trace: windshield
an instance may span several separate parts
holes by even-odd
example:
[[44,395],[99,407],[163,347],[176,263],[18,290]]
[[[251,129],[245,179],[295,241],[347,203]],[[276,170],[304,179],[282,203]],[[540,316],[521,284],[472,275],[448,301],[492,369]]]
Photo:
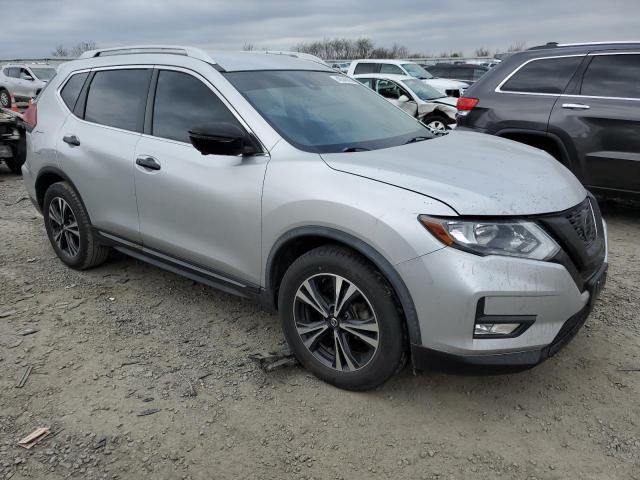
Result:
[[432,100],[444,97],[444,95],[434,88],[417,79],[411,79],[407,80],[403,80],[402,83],[408,88],[416,94],[421,100],[426,101]]
[[226,77],[274,129],[290,143],[302,150],[319,153],[381,149],[401,145],[417,137],[431,137],[430,132],[422,124],[369,89],[351,78],[331,72],[305,71],[250,71],[224,73]]
[[47,81],[54,77],[57,71],[53,68],[44,68],[40,67],[36,68],[32,67],[30,69],[37,78],[44,81]]
[[407,64],[403,64],[402,67],[412,76],[419,79],[429,79],[436,78],[426,70],[419,65],[412,63]]

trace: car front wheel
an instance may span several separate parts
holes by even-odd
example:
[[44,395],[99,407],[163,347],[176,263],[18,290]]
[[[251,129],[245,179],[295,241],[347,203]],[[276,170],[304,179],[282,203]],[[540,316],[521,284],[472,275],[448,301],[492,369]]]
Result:
[[301,256],[289,267],[282,281],[279,296],[279,308],[285,335],[290,347],[302,365],[324,381],[345,389],[362,390],[373,388],[383,383],[403,366],[405,361],[405,339],[402,315],[394,299],[393,290],[384,277],[364,258],[351,250],[337,246],[324,246],[313,250]]

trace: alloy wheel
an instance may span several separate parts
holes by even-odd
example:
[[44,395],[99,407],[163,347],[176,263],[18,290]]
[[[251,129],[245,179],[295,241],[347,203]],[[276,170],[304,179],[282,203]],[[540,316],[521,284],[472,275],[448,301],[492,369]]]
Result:
[[50,203],[48,215],[53,239],[59,249],[67,255],[71,257],[77,256],[80,250],[80,233],[78,223],[74,214],[68,203],[62,197],[54,197]]
[[296,330],[307,350],[324,365],[341,372],[352,372],[360,369],[367,365],[375,355],[379,347],[380,335],[379,324],[371,304],[362,291],[352,282],[338,275],[330,274],[317,274],[305,280],[297,290],[293,307],[293,312]]
[[1,93],[0,91],[0,105],[5,108],[9,108],[11,105],[11,100],[9,95],[6,91],[2,91]]
[[440,120],[433,120],[426,125],[432,130],[438,133],[445,133],[447,129],[446,125]]

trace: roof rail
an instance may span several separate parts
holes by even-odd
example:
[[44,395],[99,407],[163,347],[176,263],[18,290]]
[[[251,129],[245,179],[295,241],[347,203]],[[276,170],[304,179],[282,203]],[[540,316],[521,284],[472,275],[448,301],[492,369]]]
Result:
[[84,52],[79,58],[90,58],[115,55],[138,54],[170,54],[186,56],[214,64],[217,63],[206,52],[198,48],[181,46],[165,45],[137,45],[133,46],[127,46],[92,50]]
[[248,51],[248,53],[257,53],[270,54],[291,56],[292,57],[310,61],[321,64],[321,65],[328,66],[326,62],[320,58],[314,55],[302,52],[288,51],[265,50],[263,51]]
[[529,50],[533,50],[550,48],[561,47],[576,47],[580,46],[603,45],[614,45],[635,44],[639,44],[640,40],[631,40],[627,41],[605,41],[591,42],[571,43],[567,43],[549,42],[544,45],[535,46],[528,49]]

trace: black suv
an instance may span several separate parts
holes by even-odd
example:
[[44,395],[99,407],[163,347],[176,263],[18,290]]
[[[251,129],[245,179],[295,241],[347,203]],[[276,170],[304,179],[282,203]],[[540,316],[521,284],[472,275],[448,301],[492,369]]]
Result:
[[460,129],[470,129],[519,141],[545,150],[565,165],[590,189],[600,194],[640,198],[640,43],[613,43],[563,44],[551,43],[511,55],[476,82],[458,102],[458,125]]
[[474,83],[482,77],[490,68],[486,66],[480,65],[461,63],[440,63],[432,66],[428,65],[424,65],[424,68],[435,77],[450,79],[464,82],[470,85]]

